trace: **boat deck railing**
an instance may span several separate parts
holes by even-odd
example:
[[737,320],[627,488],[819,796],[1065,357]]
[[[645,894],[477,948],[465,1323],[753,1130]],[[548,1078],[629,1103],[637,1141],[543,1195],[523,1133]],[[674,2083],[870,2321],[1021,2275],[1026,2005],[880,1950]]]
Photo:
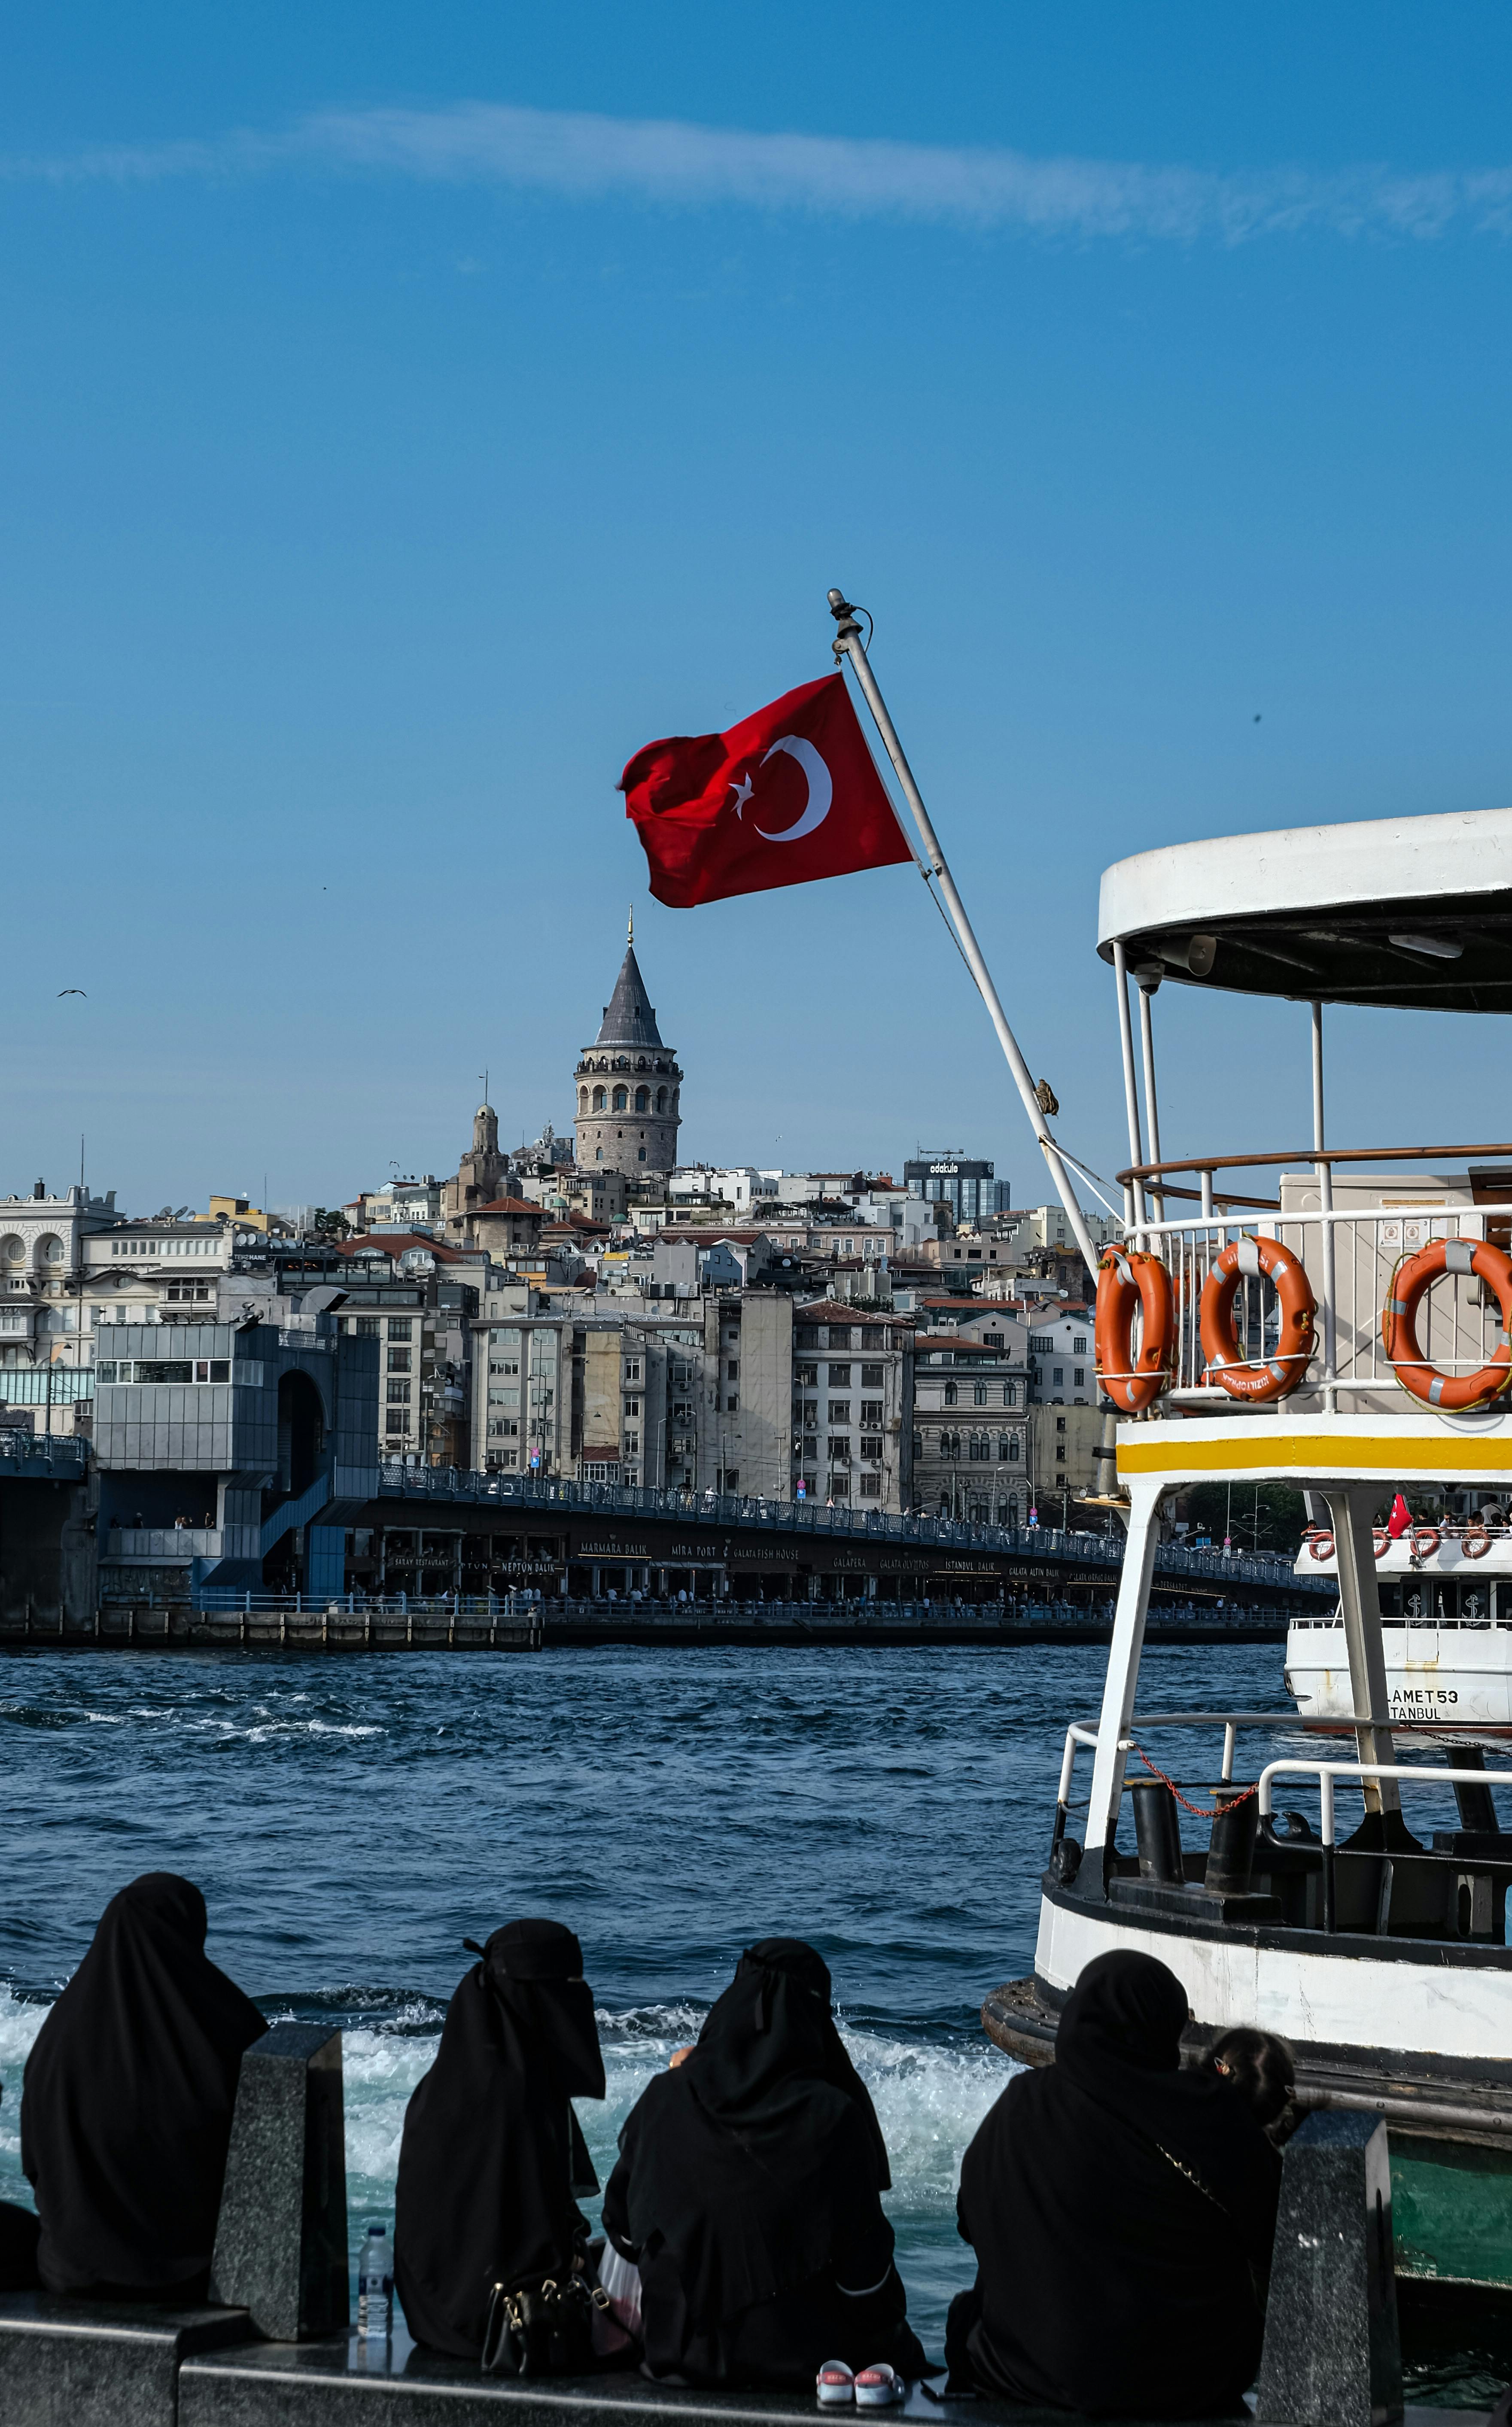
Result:
[[1281,1758],[1263,1766],[1259,1777],[1257,1794],[1259,1816],[1262,1821],[1272,1816],[1275,1779],[1284,1777],[1315,1783],[1320,1796],[1320,1844],[1330,1849],[1336,1845],[1335,1787],[1340,1780],[1362,1786],[1370,1779],[1390,1779],[1416,1786],[1472,1785],[1484,1789],[1499,1784],[1512,1785],[1512,1767],[1491,1771],[1483,1766],[1471,1768],[1428,1767],[1417,1765],[1331,1762]]
[[[1337,1733],[1351,1727],[1382,1724],[1348,1712],[1318,1718],[1294,1712],[1228,1712],[1198,1710],[1135,1715],[1118,1744],[1119,1753],[1145,1761],[1152,1776],[1167,1777],[1143,1751],[1139,1737],[1154,1730],[1222,1728],[1223,1745],[1217,1778],[1209,1767],[1200,1774],[1194,1792],[1233,1783],[1239,1731],[1262,1729],[1292,1734]],[[1318,1842],[1332,1845],[1335,1784],[1341,1780],[1358,1784],[1371,1777],[1393,1777],[1420,1788],[1439,1789],[1460,1784],[1512,1786],[1512,1768],[1463,1770],[1420,1765],[1375,1765],[1356,1761],[1321,1760],[1287,1755],[1265,1764],[1259,1774],[1257,1794],[1260,1817],[1272,1813],[1271,1781],[1277,1776],[1295,1776],[1318,1781],[1325,1832]],[[1099,1731],[1094,1722],[1068,1723],[1065,1733],[1058,1787],[1054,1843],[1060,1843],[1070,1811],[1080,1808],[1073,1796],[1077,1754],[1097,1748]],[[1458,1737],[1479,1743],[1486,1735],[1485,1722],[1439,1718],[1415,1722],[1393,1715],[1389,1723],[1392,1737],[1420,1740],[1436,1751]],[[1167,1778],[1166,1783],[1179,1787],[1190,1783]]]
[[[1272,1238],[1291,1248],[1306,1273],[1318,1307],[1314,1348],[1303,1379],[1286,1398],[1294,1412],[1387,1412],[1414,1405],[1384,1344],[1383,1314],[1401,1263],[1436,1240],[1512,1247],[1512,1169],[1501,1202],[1475,1202],[1473,1183],[1463,1174],[1443,1177],[1441,1196],[1434,1198],[1404,1174],[1400,1199],[1373,1189],[1374,1205],[1333,1203],[1335,1178],[1342,1194],[1350,1184],[1342,1166],[1497,1156],[1512,1167],[1512,1146],[1263,1153],[1141,1165],[1123,1172],[1130,1238],[1161,1256],[1171,1273],[1179,1316],[1169,1397],[1177,1404],[1207,1412],[1240,1411],[1251,1403],[1232,1397],[1209,1370],[1199,1336],[1203,1286],[1225,1247],[1245,1234]],[[1507,1333],[1498,1295],[1476,1274],[1441,1275],[1422,1300],[1417,1318],[1418,1360],[1450,1379],[1480,1372],[1506,1349]],[[1233,1311],[1241,1354],[1254,1363],[1266,1362],[1279,1348],[1276,1294],[1268,1280],[1256,1275],[1240,1279]],[[1220,1171],[1282,1165],[1279,1197],[1223,1196],[1214,1181]],[[1195,1190],[1170,1178],[1179,1172],[1200,1181]]]

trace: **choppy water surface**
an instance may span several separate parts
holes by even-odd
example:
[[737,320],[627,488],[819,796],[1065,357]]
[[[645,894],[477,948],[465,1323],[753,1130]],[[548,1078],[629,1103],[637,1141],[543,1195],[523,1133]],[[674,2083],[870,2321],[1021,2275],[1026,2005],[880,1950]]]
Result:
[[[142,1870],[172,1868],[202,1883],[210,1912],[209,1953],[274,2017],[330,2018],[344,2026],[350,2204],[355,2240],[367,2215],[389,2217],[405,2101],[433,2055],[445,2001],[470,1960],[460,1944],[519,1914],[551,1914],[580,1933],[606,2046],[609,2099],[578,2109],[602,2178],[627,2108],[671,2049],[691,2036],[743,1946],[767,1933],[808,1937],[831,1963],[850,2050],[872,2091],[892,2157],[892,2212],[913,2317],[937,2350],[947,2301],[971,2272],[952,2218],[960,2153],[1013,2067],[981,2034],[977,2011],[988,1989],[1029,1968],[1064,1726],[1096,1711],[1102,1657],[1083,1649],[551,1651],[538,1655],[10,1654],[0,1660],[0,1757],[9,1828],[0,1916],[0,2196],[26,2197],[19,2168],[20,2070],[49,2002],[78,1963],[107,1897]],[[1146,1653],[1145,1708],[1275,1707],[1281,1702],[1279,1646]]]

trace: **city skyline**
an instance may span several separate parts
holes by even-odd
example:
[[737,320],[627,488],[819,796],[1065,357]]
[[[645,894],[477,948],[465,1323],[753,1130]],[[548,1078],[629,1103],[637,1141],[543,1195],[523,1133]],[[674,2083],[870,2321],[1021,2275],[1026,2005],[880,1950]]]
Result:
[[[642,21],[596,6],[529,26],[463,8],[437,28],[395,8],[265,11],[255,40],[174,5],[128,30],[99,6],[19,27],[0,122],[12,371],[0,409],[12,476],[0,737],[10,887],[1,1187],[87,1172],[132,1204],[224,1187],[326,1202],[399,1165],[444,1167],[487,1067],[508,1141],[573,1118],[562,1083],[632,895],[654,998],[697,1081],[683,1153],[713,1163],[886,1165],[931,1130],[994,1158],[1020,1201],[1045,1187],[989,1028],[949,939],[906,868],[675,914],[651,904],[615,777],[650,736],[717,729],[828,667],[832,581],[876,615],[876,666],[1030,1061],[1062,1099],[1061,1134],[1104,1175],[1126,1160],[1109,981],[1092,952],[1098,871],[1127,852],[1201,834],[1503,804],[1512,793],[1501,720],[1508,182],[1497,103],[1512,56],[1505,15],[1472,6],[1445,31],[1403,9],[1277,10],[1259,28],[1189,9],[873,14],[866,41],[789,8],[737,25],[675,6]],[[1167,986],[1157,1008],[1171,1145],[1290,1145],[1308,1129],[1306,1014],[1295,1005],[1184,1001]],[[1432,1096],[1449,1135],[1478,1136],[1495,1053],[1449,1017],[1343,1014],[1329,1039],[1334,1130],[1366,1140],[1384,1087]]]

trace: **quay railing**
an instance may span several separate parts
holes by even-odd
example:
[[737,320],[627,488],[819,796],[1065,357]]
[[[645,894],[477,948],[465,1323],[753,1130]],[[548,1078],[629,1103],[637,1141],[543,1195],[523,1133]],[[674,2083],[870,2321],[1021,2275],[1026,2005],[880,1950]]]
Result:
[[[1361,1413],[1413,1405],[1384,1342],[1383,1313],[1402,1262],[1437,1240],[1512,1248],[1512,1194],[1479,1203],[1466,1174],[1436,1173],[1442,1194],[1392,1197],[1381,1187],[1376,1204],[1334,1203],[1335,1177],[1346,1191],[1350,1166],[1502,1158],[1512,1192],[1512,1145],[1318,1149],[1171,1160],[1131,1166],[1118,1175],[1130,1205],[1130,1239],[1161,1256],[1171,1275],[1178,1313],[1169,1398],[1194,1409],[1221,1413],[1241,1405],[1208,1370],[1199,1333],[1203,1287],[1225,1247],[1245,1235],[1269,1238],[1291,1249],[1306,1274],[1318,1308],[1314,1346],[1304,1378],[1286,1397],[1293,1410],[1335,1413],[1341,1399]],[[1453,1379],[1488,1367],[1507,1338],[1497,1295],[1473,1273],[1445,1272],[1420,1300],[1415,1323],[1420,1356],[1410,1360]],[[1258,1365],[1269,1361],[1279,1346],[1279,1311],[1274,1287],[1260,1275],[1244,1275],[1236,1287],[1234,1320],[1241,1358]],[[1280,1166],[1278,1197],[1222,1194],[1219,1174]],[[1178,1184],[1171,1174],[1197,1180],[1198,1188]],[[1200,1211],[1176,1210],[1195,1198]]]

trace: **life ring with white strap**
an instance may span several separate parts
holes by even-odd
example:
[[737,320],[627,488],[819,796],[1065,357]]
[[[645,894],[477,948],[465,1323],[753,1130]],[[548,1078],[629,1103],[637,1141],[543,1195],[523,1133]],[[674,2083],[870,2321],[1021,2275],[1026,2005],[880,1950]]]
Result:
[[[1230,1394],[1253,1403],[1275,1402],[1296,1389],[1303,1380],[1315,1345],[1316,1299],[1296,1254],[1275,1239],[1247,1233],[1226,1246],[1208,1274],[1201,1295],[1199,1319],[1201,1344],[1208,1370]],[[1242,1280],[1262,1275],[1271,1279],[1276,1291],[1280,1311],[1279,1332],[1275,1355],[1260,1363],[1245,1361],[1241,1351],[1233,1308]]]
[[[1455,1238],[1431,1241],[1397,1266],[1382,1313],[1382,1339],[1385,1355],[1402,1387],[1423,1404],[1455,1412],[1487,1405],[1512,1383],[1512,1257],[1488,1243]],[[1501,1341],[1488,1363],[1471,1375],[1445,1376],[1431,1365],[1420,1349],[1416,1327],[1419,1306],[1435,1279],[1445,1274],[1476,1276],[1496,1294],[1503,1318]]]
[[[1098,1384],[1120,1409],[1129,1413],[1144,1412],[1167,1387],[1177,1334],[1175,1301],[1170,1273],[1159,1257],[1144,1251],[1110,1246],[1099,1262],[1094,1341]],[[1136,1308],[1143,1312],[1142,1344],[1136,1360],[1132,1348],[1132,1325]]]

